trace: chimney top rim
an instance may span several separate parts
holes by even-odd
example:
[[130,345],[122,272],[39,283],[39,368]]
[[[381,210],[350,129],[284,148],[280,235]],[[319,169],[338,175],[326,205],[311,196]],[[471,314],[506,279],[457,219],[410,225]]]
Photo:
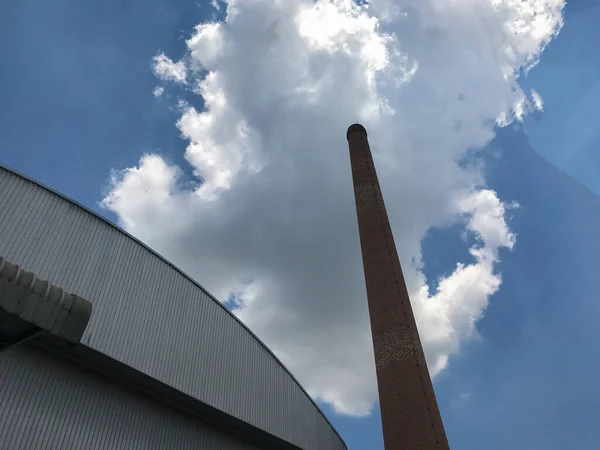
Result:
[[347,139],[349,139],[350,135],[355,132],[361,132],[365,134],[365,136],[367,136],[367,132],[364,126],[358,123],[351,124],[347,131]]

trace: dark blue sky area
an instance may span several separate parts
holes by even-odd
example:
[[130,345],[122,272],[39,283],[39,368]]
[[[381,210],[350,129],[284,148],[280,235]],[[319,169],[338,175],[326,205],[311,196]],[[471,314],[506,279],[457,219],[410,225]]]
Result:
[[547,48],[539,64],[526,76],[521,79],[524,86],[533,87],[540,93],[544,101],[544,112],[539,119],[526,118],[525,123],[525,132],[533,147],[558,167],[567,172],[596,193],[600,194],[600,113],[598,106],[600,102],[600,27],[600,3],[593,0],[569,0],[565,9],[565,25],[560,34]]
[[[600,198],[549,163],[530,146],[526,136],[519,130],[512,127],[500,131],[490,146],[498,151],[498,156],[489,161],[488,181],[504,201],[517,201],[522,207],[513,211],[510,226],[518,234],[515,250],[504,252],[500,268],[504,281],[499,292],[493,296],[484,318],[478,325],[481,338],[467,345],[460,356],[451,360],[450,369],[439,377],[437,387],[450,440],[455,448],[496,450],[558,450],[595,448],[597,437],[597,409],[600,404],[600,392],[597,388],[597,373],[600,368],[598,317],[600,313],[598,294],[600,290]],[[434,232],[424,243],[425,258],[436,260],[438,255],[453,251],[457,234],[448,229]],[[455,395],[459,391],[471,394],[469,400],[462,401]]]
[[[16,2],[3,2],[0,15],[0,59],[2,66],[0,73],[0,161],[98,210],[96,203],[101,197],[100,188],[106,185],[110,169],[134,166],[143,152],[157,151],[180,163],[186,143],[180,139],[175,123],[180,114],[155,100],[151,92],[158,83],[151,70],[151,61],[158,51],[163,51],[176,59],[185,52],[185,39],[199,21],[214,11],[210,6],[187,2],[174,3],[164,0],[146,0],[86,2],[59,0],[51,2],[24,0]],[[161,100],[168,105],[174,104],[173,99]]]

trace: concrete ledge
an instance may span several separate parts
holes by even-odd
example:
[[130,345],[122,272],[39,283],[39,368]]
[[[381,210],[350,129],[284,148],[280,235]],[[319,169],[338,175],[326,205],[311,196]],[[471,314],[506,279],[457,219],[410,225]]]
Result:
[[92,310],[92,306],[90,302],[76,295],[67,293],[62,289],[36,277],[33,273],[24,270],[17,265],[11,263],[4,258],[0,256],[0,351],[4,348],[18,343],[41,331],[46,331],[71,343],[78,343],[90,319]]

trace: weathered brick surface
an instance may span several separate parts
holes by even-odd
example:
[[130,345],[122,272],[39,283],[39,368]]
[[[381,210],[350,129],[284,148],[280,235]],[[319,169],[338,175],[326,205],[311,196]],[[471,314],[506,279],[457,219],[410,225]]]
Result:
[[412,310],[369,146],[366,131],[360,124],[349,126],[347,135],[349,146],[361,246],[373,340],[385,447],[386,450],[445,450],[449,448]]

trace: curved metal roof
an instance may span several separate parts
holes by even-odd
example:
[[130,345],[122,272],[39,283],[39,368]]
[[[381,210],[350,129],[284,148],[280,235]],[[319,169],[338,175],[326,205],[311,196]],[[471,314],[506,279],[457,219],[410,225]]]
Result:
[[71,292],[89,299],[94,305],[94,313],[81,342],[211,405],[306,449],[345,449],[346,445],[327,418],[293,375],[259,338],[222,304],[193,279],[139,240],[96,212],[44,185],[0,163],[0,228],[7,231],[0,236],[0,254]]

